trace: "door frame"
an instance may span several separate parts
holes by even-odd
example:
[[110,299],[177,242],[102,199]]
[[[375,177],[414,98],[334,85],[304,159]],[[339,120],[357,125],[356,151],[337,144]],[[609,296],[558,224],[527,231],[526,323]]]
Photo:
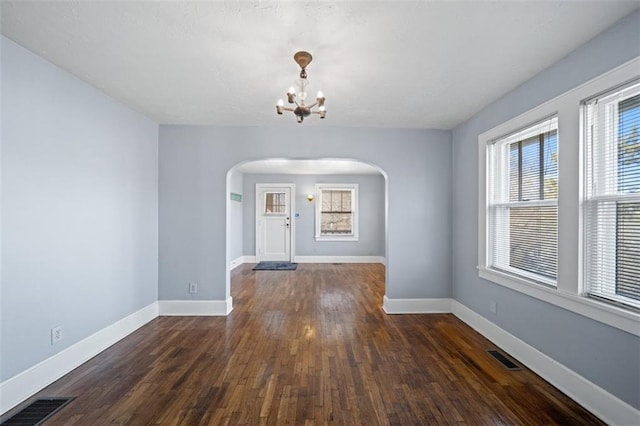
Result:
[[259,232],[259,223],[262,213],[262,199],[261,195],[263,190],[270,188],[288,188],[290,192],[289,207],[289,220],[290,226],[289,239],[290,255],[289,262],[294,262],[295,258],[295,200],[296,196],[294,183],[256,183],[255,188],[255,257],[257,262],[261,261],[259,250],[261,246],[261,232]]

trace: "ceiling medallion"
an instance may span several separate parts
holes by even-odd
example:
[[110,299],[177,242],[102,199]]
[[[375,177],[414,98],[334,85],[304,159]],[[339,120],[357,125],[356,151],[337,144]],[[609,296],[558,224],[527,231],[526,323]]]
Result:
[[318,114],[322,120],[326,117],[325,98],[321,91],[317,92],[316,102],[310,105],[305,104],[307,94],[306,89],[308,82],[306,68],[312,60],[312,55],[305,51],[300,51],[294,54],[294,60],[301,68],[299,79],[296,80],[297,90],[293,86],[288,90],[287,95],[288,103],[297,105],[294,107],[285,107],[282,98],[278,101],[276,107],[277,113],[281,115],[285,111],[290,111],[294,113],[298,123],[302,123],[304,118],[312,114]]

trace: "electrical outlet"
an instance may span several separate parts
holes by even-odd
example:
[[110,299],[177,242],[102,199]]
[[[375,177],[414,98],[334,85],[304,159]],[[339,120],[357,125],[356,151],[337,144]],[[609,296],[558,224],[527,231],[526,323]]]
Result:
[[497,302],[493,301],[490,301],[490,312],[496,315],[497,315]]
[[62,339],[63,333],[63,326],[61,325],[51,328],[51,345],[55,345],[57,343]]
[[197,292],[197,283],[196,283],[193,282],[189,284],[189,293],[192,294],[196,294]]

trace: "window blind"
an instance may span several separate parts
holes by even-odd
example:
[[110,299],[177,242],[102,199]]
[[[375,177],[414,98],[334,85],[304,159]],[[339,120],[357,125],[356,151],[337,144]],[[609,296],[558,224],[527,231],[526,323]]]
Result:
[[489,147],[491,155],[491,193],[489,207],[491,240],[490,238],[491,267],[513,273],[550,285],[555,285],[557,274],[557,247],[558,221],[557,216],[558,178],[558,141],[557,118],[553,117],[521,130],[514,134],[497,140]]
[[585,234],[585,290],[587,295],[634,307],[640,308],[640,82],[636,81],[628,85],[585,102],[584,108],[586,163]]

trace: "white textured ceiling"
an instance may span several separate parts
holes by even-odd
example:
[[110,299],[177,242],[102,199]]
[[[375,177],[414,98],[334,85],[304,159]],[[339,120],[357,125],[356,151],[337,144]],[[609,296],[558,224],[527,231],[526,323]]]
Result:
[[277,116],[274,105],[296,78],[299,69],[291,57],[298,50],[309,50],[315,58],[308,68],[310,94],[321,88],[327,99],[327,119],[312,116],[301,125],[419,128],[452,128],[639,7],[639,2],[558,1],[380,2],[281,2],[269,1],[247,2],[127,1],[73,2],[2,1],[2,34],[160,123],[247,126],[299,126],[292,115]]

